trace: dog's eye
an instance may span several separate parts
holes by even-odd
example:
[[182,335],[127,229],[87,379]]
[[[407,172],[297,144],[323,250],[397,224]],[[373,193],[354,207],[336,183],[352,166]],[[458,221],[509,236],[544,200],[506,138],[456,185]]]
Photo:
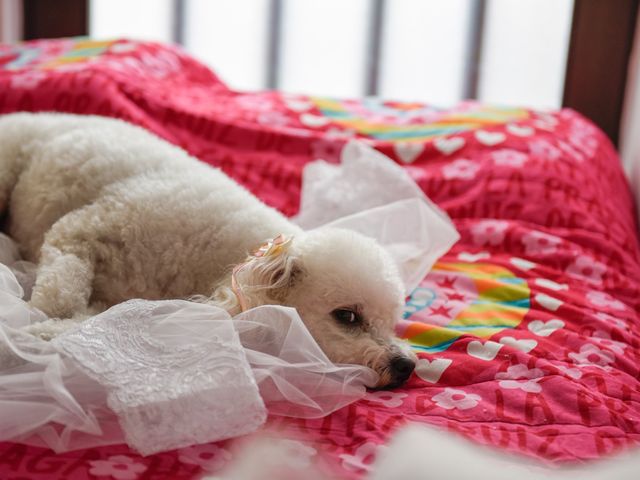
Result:
[[342,324],[346,325],[353,326],[357,325],[361,323],[361,318],[359,314],[349,309],[337,309],[331,312],[331,313],[335,320]]

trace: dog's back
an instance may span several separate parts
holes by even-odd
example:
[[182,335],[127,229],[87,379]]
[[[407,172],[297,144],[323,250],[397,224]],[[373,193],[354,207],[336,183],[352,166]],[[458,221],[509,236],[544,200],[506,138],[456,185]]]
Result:
[[0,117],[0,212],[9,214],[8,231],[19,244],[23,255],[29,260],[36,261],[45,234],[55,222],[69,212],[90,203],[102,194],[105,187],[140,173],[161,169],[179,169],[184,162],[193,162],[184,151],[160,140],[143,129],[120,121],[96,116],[81,116],[52,113],[41,114],[19,113]]
[[[91,280],[92,298],[109,305],[133,297],[154,298],[179,297],[194,294],[210,294],[213,283],[220,280],[229,265],[239,262],[255,246],[281,232],[298,231],[282,215],[265,205],[218,170],[202,163],[185,152],[139,127],[117,120],[100,117],[57,114],[15,114],[0,117],[0,207],[8,211],[8,230],[27,259],[41,263],[64,262],[55,271],[76,272],[76,276]],[[67,305],[49,309],[50,314],[62,315],[76,307]],[[36,302],[48,290],[36,284]],[[55,279],[55,291],[59,291],[61,279]],[[65,282],[73,280],[72,274],[65,274]],[[81,267],[68,259],[81,259]]]

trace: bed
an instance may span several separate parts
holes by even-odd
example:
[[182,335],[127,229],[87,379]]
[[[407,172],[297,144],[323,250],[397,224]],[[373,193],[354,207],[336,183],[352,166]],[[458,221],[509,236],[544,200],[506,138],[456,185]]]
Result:
[[[418,103],[309,97],[272,91],[245,93],[230,90],[211,71],[176,48],[158,44],[120,40],[59,39],[0,46],[0,113],[19,111],[58,111],[119,117],[142,126],[226,172],[267,203],[292,216],[298,211],[303,166],[317,157],[336,163],[343,144],[354,138],[370,145],[399,163],[433,201],[450,215],[462,237],[408,298],[398,334],[409,341],[420,357],[416,372],[402,389],[371,392],[362,400],[319,420],[272,420],[270,426],[288,438],[304,465],[312,462],[333,478],[363,478],[393,433],[408,422],[431,424],[463,435],[473,441],[556,465],[597,459],[640,442],[640,252],[633,200],[613,145],[591,122],[573,110],[543,111],[492,106],[469,102],[444,110]],[[48,450],[11,443],[0,443],[0,478],[41,479],[49,478],[188,479],[218,472],[232,458],[230,441],[142,457],[123,445],[56,454]]]

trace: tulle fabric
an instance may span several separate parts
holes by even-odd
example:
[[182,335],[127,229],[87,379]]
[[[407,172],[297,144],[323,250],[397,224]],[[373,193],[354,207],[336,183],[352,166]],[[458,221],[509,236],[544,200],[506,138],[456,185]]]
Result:
[[[33,323],[47,319],[43,314],[31,308],[22,300],[23,290],[14,273],[6,264],[0,267],[0,439],[20,441],[41,446],[48,446],[57,451],[69,450],[83,446],[93,446],[113,442],[115,429],[122,438],[116,418],[112,412],[105,408],[106,388],[86,376],[74,362],[60,354],[52,344],[25,333],[20,329]],[[7,262],[6,254],[12,244],[6,236],[0,234],[0,258]]]
[[459,234],[448,216],[427,197],[404,169],[376,150],[355,140],[346,144],[341,153],[341,165],[336,165],[320,160],[311,163],[304,169],[300,212],[293,220],[305,229],[327,226],[352,229],[375,239],[389,251],[397,263],[405,285],[405,291],[408,296],[418,285],[440,257],[450,249],[459,239]]
[[[12,440],[64,451],[125,442],[145,454],[238,436],[258,429],[269,415],[308,418],[322,417],[364,396],[367,386],[376,385],[379,375],[365,366],[332,364],[307,330],[294,309],[276,306],[261,306],[231,318],[225,311],[213,306],[179,300],[159,301],[131,300],[76,325],[48,343],[22,331],[25,327],[48,319],[27,303],[35,279],[35,266],[20,259],[12,240],[0,233],[0,440]],[[444,213],[432,204],[402,169],[385,157],[364,145],[350,144],[345,148],[341,167],[314,161],[305,171],[301,212],[296,221],[305,228],[316,228],[326,224],[354,229],[377,239],[387,247],[397,261],[409,290],[416,286],[437,259],[458,239],[457,232]]]
[[21,299],[23,290],[10,268],[0,264],[0,439],[50,447],[59,452],[93,446],[126,443],[145,454],[234,437],[254,431],[264,423],[267,414],[306,418],[322,417],[362,397],[368,386],[376,385],[378,374],[363,366],[332,364],[311,336],[294,309],[275,306],[263,306],[248,311],[232,319],[225,311],[213,306],[178,300],[160,301],[133,300],[116,306],[47,342],[25,333],[20,329],[46,317]]

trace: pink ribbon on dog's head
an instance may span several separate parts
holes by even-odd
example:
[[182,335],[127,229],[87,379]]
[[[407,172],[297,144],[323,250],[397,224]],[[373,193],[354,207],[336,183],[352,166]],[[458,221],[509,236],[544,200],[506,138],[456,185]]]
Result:
[[246,298],[237,280],[236,275],[247,265],[258,258],[281,255],[290,243],[293,237],[288,237],[283,234],[279,234],[277,237],[262,244],[258,249],[251,253],[249,259],[243,263],[236,265],[233,269],[231,277],[231,284],[232,290],[236,296],[242,312],[246,311],[248,307]]
[[293,237],[286,237],[283,233],[273,239],[266,242],[260,246],[257,250],[252,253],[252,256],[257,258],[270,256],[277,255],[281,254],[291,241]]

